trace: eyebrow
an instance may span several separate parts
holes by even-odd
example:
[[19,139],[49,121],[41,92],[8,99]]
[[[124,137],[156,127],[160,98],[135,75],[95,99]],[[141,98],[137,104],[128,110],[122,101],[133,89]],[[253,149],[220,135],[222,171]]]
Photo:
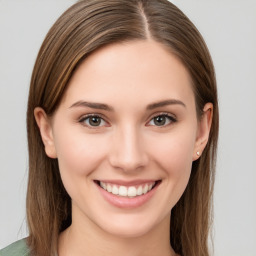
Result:
[[101,103],[96,103],[83,101],[79,101],[75,103],[70,106],[70,108],[77,107],[88,107],[94,109],[99,109],[109,111],[113,111],[113,108],[105,104]]
[[158,102],[153,103],[148,105],[146,109],[149,110],[150,110],[161,107],[169,105],[180,105],[186,108],[185,102],[184,104],[182,101],[175,99],[169,99],[167,100],[166,100]]
[[[101,103],[97,103],[84,101],[77,101],[77,102],[71,105],[70,108],[77,107],[88,107],[94,109],[99,109],[109,111],[113,111],[114,109],[110,106],[106,104]],[[186,107],[186,106],[182,101],[174,99],[169,99],[167,100],[161,101],[149,104],[148,106],[147,104],[146,110],[150,110],[161,107],[169,105],[180,105],[184,107]]]

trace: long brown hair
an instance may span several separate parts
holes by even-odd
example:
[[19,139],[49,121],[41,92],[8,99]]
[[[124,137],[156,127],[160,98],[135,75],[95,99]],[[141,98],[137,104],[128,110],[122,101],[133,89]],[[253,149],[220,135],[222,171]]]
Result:
[[71,200],[62,183],[57,160],[47,157],[33,113],[34,109],[40,105],[50,117],[55,112],[67,87],[68,82],[77,66],[90,54],[101,47],[112,43],[136,40],[154,40],[168,47],[172,53],[179,57],[191,75],[198,117],[200,118],[204,105],[210,101],[213,105],[213,119],[208,143],[201,157],[193,163],[191,176],[187,188],[179,201],[172,210],[171,225],[170,229],[171,237],[170,242],[176,253],[185,256],[208,256],[209,252],[207,244],[212,212],[212,198],[215,169],[215,161],[218,133],[218,108],[216,82],[213,64],[206,45],[199,32],[191,22],[177,7],[166,0],[82,0],[70,7],[56,22],[47,34],[39,52],[32,75],[28,102],[27,117],[27,129],[29,152],[29,177],[27,195],[27,218],[29,230],[28,244],[32,254],[37,256],[56,255],[59,233],[68,227],[71,223]]

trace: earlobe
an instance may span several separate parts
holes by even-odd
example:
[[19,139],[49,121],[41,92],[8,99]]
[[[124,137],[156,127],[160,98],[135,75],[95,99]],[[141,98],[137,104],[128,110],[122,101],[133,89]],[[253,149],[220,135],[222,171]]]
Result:
[[54,141],[53,137],[52,126],[49,119],[47,115],[43,109],[39,107],[36,107],[34,111],[34,113],[35,119],[39,128],[42,140],[45,147],[45,151],[47,156],[51,158],[57,158]]
[[206,103],[203,110],[203,114],[201,118],[198,122],[198,127],[196,140],[194,152],[193,157],[193,161],[198,159],[201,155],[208,141],[211,128],[213,112],[213,104],[211,103]]

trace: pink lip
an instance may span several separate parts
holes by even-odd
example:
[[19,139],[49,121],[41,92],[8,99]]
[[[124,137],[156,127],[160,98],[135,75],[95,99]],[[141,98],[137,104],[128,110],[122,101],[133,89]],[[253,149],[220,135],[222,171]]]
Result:
[[[108,192],[102,188],[98,185],[96,185],[101,193],[105,200],[114,206],[115,206],[119,208],[123,208],[130,209],[142,206],[143,205],[150,200],[155,193],[157,189],[160,184],[160,182],[158,182],[154,188],[147,193],[140,196],[138,196],[131,198],[124,197],[116,195],[113,194]],[[116,184],[116,181],[113,183]]]

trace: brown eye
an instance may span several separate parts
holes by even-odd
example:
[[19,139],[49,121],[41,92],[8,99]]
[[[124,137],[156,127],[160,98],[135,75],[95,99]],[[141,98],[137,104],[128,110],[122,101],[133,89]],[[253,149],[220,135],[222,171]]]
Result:
[[166,124],[167,120],[165,119],[168,119],[164,116],[158,116],[154,118],[154,124],[157,126],[162,126]]
[[91,126],[100,126],[101,122],[101,118],[96,116],[95,117],[93,116],[94,117],[90,117],[89,116],[88,121]]
[[156,116],[150,120],[149,125],[156,126],[165,126],[173,122],[176,122],[176,119],[175,118],[171,116],[166,114],[164,114]]
[[91,115],[93,116],[88,116],[84,118],[79,121],[80,122],[84,124],[89,127],[101,127],[106,125],[106,123],[103,118],[100,118],[102,117],[95,115]]

